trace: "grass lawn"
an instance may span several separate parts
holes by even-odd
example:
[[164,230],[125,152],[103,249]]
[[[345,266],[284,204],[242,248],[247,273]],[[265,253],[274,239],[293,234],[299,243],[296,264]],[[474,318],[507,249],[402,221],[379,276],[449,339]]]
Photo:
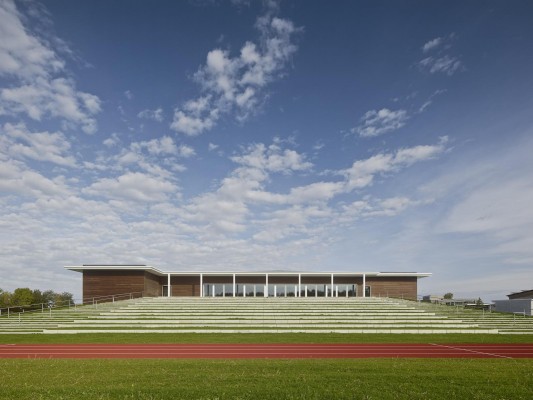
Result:
[[0,399],[229,399],[425,399],[467,399],[530,400],[533,396],[533,360],[477,359],[435,359],[279,360],[83,360],[2,359],[0,363]]

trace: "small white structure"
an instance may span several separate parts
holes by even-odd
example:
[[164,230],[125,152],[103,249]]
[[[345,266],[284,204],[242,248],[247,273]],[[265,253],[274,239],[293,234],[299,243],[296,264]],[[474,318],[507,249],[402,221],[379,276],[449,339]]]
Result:
[[494,300],[494,311],[521,314],[525,315],[532,316],[533,299],[529,298],[524,299],[500,300]]

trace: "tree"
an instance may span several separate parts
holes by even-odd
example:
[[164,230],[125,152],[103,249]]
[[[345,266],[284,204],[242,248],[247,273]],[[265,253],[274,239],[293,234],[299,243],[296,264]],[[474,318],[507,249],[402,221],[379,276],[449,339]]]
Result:
[[69,304],[69,301],[72,305],[74,303],[73,298],[73,294],[72,294],[68,292],[63,292],[60,294],[56,293],[55,296],[55,305],[58,306],[65,306]]
[[0,308],[2,308],[7,307],[11,305],[11,293],[2,289],[0,289]]
[[449,292],[445,294],[444,295],[444,299],[453,299],[453,293]]
[[47,290],[42,293],[42,303],[44,303],[48,306],[53,306],[55,303],[56,297],[56,293],[52,290]]
[[33,293],[31,289],[27,288],[16,288],[11,297],[12,304],[21,306],[25,305],[29,305],[33,303]]

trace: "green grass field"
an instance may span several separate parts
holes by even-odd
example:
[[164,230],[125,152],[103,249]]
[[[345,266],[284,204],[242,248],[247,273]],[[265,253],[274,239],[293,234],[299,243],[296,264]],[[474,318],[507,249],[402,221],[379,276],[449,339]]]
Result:
[[[231,399],[484,399],[520,399],[529,400],[533,398],[533,360],[483,359],[389,359],[250,360],[122,359],[49,359],[0,359],[0,399]],[[259,343],[532,343],[532,335],[370,335],[314,334],[106,334],[99,335],[79,334],[75,335],[0,335],[0,343]]]
[[0,399],[231,399],[462,399],[510,399],[530,400],[533,396],[533,363],[528,360],[478,359],[415,359],[297,360],[63,360],[22,359],[18,360],[0,360],[2,375],[0,382]]

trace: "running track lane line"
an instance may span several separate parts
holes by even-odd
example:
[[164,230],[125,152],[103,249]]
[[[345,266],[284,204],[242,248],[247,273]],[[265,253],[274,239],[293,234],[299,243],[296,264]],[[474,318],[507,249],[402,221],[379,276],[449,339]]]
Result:
[[444,345],[438,344],[430,343],[431,345],[441,347],[447,348],[455,350],[460,350],[484,355],[488,355],[492,357],[499,358],[513,359],[513,357],[492,353],[482,352],[474,350],[462,348],[461,347]]
[[[515,355],[521,358],[533,358],[533,344],[495,345],[466,344],[460,345],[416,344],[261,344],[164,344],[140,345],[92,344],[43,345],[18,345],[2,344],[0,348],[0,358],[205,358],[219,359],[242,358],[398,358],[514,358],[510,355]],[[473,348],[485,348],[503,350],[498,353],[473,350]]]

